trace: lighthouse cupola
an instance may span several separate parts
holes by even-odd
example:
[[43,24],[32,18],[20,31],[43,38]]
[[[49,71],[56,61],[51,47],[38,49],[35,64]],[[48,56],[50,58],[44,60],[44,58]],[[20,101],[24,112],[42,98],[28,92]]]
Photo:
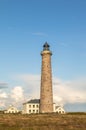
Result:
[[45,44],[43,46],[43,51],[47,51],[45,50],[49,51],[50,50],[49,47],[50,47],[48,43],[46,41]]

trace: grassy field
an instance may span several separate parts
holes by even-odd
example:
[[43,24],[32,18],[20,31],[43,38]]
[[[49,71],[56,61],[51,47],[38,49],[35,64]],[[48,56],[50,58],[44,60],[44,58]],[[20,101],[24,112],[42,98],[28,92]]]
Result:
[[13,114],[0,114],[0,130],[86,130],[86,114],[84,113],[72,113],[63,115],[53,114],[43,114],[33,115],[29,115]]

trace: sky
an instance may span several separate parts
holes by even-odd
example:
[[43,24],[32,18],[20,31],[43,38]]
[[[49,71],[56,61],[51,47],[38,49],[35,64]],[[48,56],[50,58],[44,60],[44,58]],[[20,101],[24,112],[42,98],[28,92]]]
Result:
[[52,65],[53,87],[53,94],[54,102],[64,107],[66,111],[86,111],[86,0],[0,0],[0,109],[4,109],[11,104],[19,107],[24,102],[33,98],[40,98],[40,88],[41,66],[41,56],[40,54],[43,49],[43,44],[47,41],[53,54],[52,57]]

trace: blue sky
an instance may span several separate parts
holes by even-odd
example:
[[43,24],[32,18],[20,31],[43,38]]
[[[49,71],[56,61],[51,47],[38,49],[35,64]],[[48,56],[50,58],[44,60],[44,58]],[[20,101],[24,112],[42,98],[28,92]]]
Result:
[[[9,84],[7,89],[3,87],[3,89],[0,89],[0,93],[2,94],[1,101],[5,103],[10,94],[13,90],[15,91],[16,86],[20,86],[20,87],[23,91],[21,89],[22,97],[24,91],[24,96],[26,97],[26,93],[27,87],[32,87],[26,82],[29,82],[30,76],[31,75],[33,79],[37,78],[32,76],[36,76],[40,75],[41,71],[41,59],[40,52],[41,52],[43,48],[42,49],[43,44],[47,41],[50,45],[53,53],[52,60],[52,64],[53,78],[54,76],[56,82],[57,82],[59,78],[61,84],[67,84],[65,83],[67,82],[71,82],[74,93],[76,86],[77,90],[83,90],[82,93],[86,91],[86,80],[85,82],[86,76],[86,1],[84,0],[28,0],[0,0],[0,81],[1,83],[5,83]],[[86,99],[84,96],[84,105],[83,110],[86,110]],[[59,87],[57,90],[57,94],[60,97],[64,95],[59,95],[58,92]],[[28,90],[28,96],[30,94],[31,96],[30,90]],[[24,77],[21,81],[19,77]],[[78,80],[80,85],[82,86],[78,85]],[[23,80],[26,79],[25,78],[29,81]],[[4,92],[4,97],[3,95]],[[5,100],[4,98],[5,95]],[[69,103],[72,101],[68,102]],[[78,101],[74,102],[75,103]]]

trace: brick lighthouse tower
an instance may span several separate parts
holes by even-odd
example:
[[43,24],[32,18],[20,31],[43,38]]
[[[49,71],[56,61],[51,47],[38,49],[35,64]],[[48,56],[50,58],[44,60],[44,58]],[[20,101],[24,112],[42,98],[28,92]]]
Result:
[[43,45],[43,51],[41,53],[42,58],[42,62],[41,77],[41,83],[40,98],[40,113],[52,113],[53,111],[53,99],[52,84],[52,78],[51,63],[51,57],[52,53],[49,48],[50,47],[47,42]]

